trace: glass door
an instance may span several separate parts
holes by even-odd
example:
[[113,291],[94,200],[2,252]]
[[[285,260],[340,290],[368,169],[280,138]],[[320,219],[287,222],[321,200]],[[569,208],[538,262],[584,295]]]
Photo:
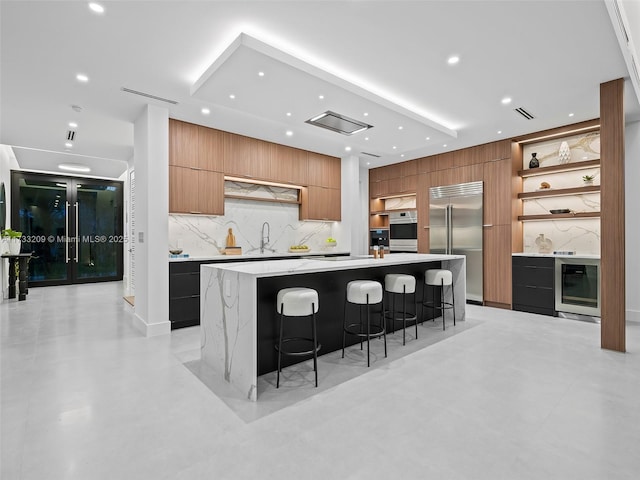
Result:
[[31,252],[33,256],[30,262],[29,283],[33,286],[57,285],[122,279],[123,261],[123,217],[122,182],[19,172],[12,172],[12,228],[23,233],[22,253]]

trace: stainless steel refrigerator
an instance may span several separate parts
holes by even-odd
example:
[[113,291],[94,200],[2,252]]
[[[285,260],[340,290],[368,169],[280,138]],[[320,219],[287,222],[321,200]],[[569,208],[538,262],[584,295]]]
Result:
[[483,181],[460,184],[430,188],[429,236],[430,240],[430,252],[434,254],[451,254],[466,255],[467,300],[476,303],[483,303],[483,263],[482,259],[483,237]]

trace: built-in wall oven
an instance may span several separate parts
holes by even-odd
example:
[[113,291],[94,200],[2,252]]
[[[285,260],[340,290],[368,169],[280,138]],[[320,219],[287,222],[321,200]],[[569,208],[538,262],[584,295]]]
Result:
[[392,253],[397,252],[408,252],[413,253],[417,252],[417,211],[413,210],[411,211],[395,212],[389,213],[389,248]]
[[600,258],[573,258],[557,257],[555,261],[555,309],[559,312],[565,312],[594,317],[600,317]]

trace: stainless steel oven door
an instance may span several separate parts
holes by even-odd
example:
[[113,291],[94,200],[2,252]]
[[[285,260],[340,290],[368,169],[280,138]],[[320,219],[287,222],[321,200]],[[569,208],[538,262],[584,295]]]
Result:
[[555,309],[559,312],[565,312],[600,317],[600,308],[601,304],[600,295],[600,259],[568,258],[555,258]]
[[389,235],[389,247],[391,252],[417,252],[417,212],[413,211],[407,211],[405,212],[394,212],[389,215],[389,222],[390,226]]

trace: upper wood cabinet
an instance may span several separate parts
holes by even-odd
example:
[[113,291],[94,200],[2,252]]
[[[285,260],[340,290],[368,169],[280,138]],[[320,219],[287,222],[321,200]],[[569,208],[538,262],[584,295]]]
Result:
[[216,215],[224,215],[224,174],[220,172],[215,172],[187,167],[169,166],[169,213],[176,213]]
[[338,188],[331,188],[311,185],[302,189],[301,195],[300,220],[341,221],[341,190]]
[[513,203],[512,182],[512,164],[511,159],[506,159],[484,163],[484,223],[491,225],[511,225],[512,221],[512,209]]
[[185,167],[190,167],[199,168],[198,155],[198,149],[199,127],[196,125],[172,119],[169,119],[169,165]]
[[233,134],[227,134],[224,138],[224,172],[226,175],[255,179],[267,180],[271,179],[271,163],[270,158],[271,154],[270,143],[249,137]]
[[402,163],[371,169],[369,173],[369,189],[371,198],[377,198],[382,196],[386,196],[406,194],[413,194],[416,190],[416,186],[417,161],[408,161]]
[[298,149],[278,144],[271,144],[270,157],[270,179],[274,181],[290,183],[297,185],[306,185],[308,182],[308,152]]
[[311,185],[333,188],[341,188],[341,158],[333,157],[312,152],[308,152],[308,184]]
[[176,120],[170,118],[169,123],[169,165],[221,172],[223,171],[223,142],[224,132]]

